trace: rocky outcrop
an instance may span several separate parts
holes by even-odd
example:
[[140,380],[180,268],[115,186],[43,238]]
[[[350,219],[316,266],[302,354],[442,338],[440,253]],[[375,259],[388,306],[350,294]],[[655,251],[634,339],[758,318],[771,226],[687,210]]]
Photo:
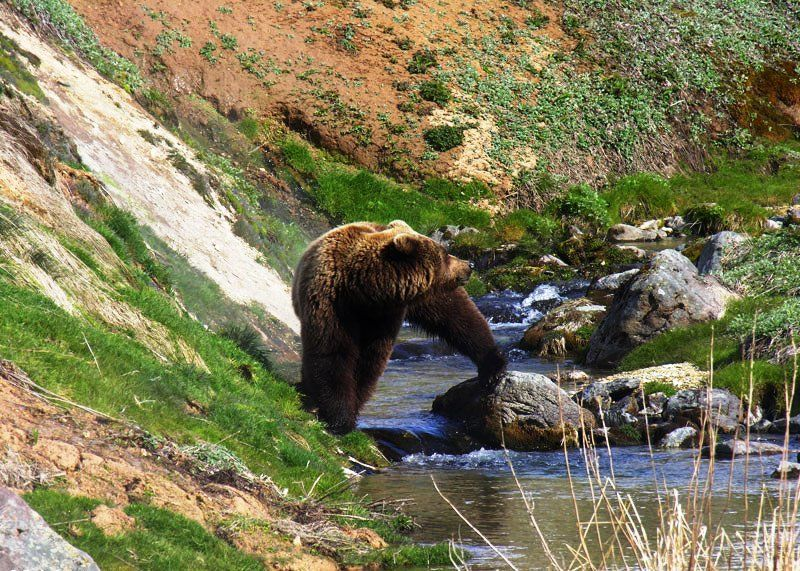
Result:
[[552,450],[561,448],[564,438],[571,445],[577,445],[579,431],[584,428],[588,430],[595,428],[593,415],[572,401],[567,393],[545,376],[531,373],[508,372],[494,386],[488,386],[476,378],[458,384],[434,400],[432,411],[460,423],[468,434],[486,446],[499,447],[504,443],[507,448],[515,450]]
[[0,487],[0,563],[0,569],[36,570],[55,569],[66,571],[76,570],[99,571],[99,567],[94,562],[91,557],[69,544],[50,528],[43,518],[29,507],[24,501],[8,488]]
[[586,360],[588,365],[606,367],[616,365],[630,350],[657,335],[676,327],[717,319],[723,316],[727,301],[734,295],[711,276],[701,276],[690,260],[674,250],[665,250],[655,255],[648,266],[638,275],[625,284],[616,294],[607,314],[590,339]]
[[709,238],[700,254],[697,263],[698,272],[702,275],[706,274],[710,274],[720,270],[722,263],[723,256],[740,244],[747,241],[748,238],[744,235],[734,232],[728,231],[724,231],[713,235]]
[[698,434],[698,432],[696,428],[689,426],[684,426],[671,431],[667,434],[659,441],[658,446],[664,448],[678,448],[690,446],[693,444]]
[[449,249],[455,239],[462,234],[471,234],[478,233],[477,229],[472,227],[459,225],[447,225],[437,229],[430,234],[430,238]]
[[581,336],[582,331],[595,326],[605,313],[605,308],[592,302],[584,297],[566,302],[551,311],[543,318],[528,329],[520,342],[520,347],[535,352],[541,357],[562,359],[585,346],[589,334]]
[[701,427],[706,419],[721,433],[734,433],[743,419],[743,409],[741,400],[725,389],[702,389],[687,389],[679,391],[667,400],[663,414],[665,420],[682,423],[690,423]]

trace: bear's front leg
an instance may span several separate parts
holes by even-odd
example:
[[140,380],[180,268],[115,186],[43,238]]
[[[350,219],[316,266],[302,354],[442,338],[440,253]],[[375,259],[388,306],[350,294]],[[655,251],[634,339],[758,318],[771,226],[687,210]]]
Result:
[[472,301],[464,288],[460,287],[454,290],[430,292],[409,306],[406,317],[409,322],[420,327],[428,333],[439,337],[459,352],[470,358],[478,367],[478,377],[487,382],[494,383],[506,369],[507,360],[498,347],[486,320]]
[[303,353],[302,378],[300,389],[308,401],[316,405],[318,417],[328,426],[329,431],[335,434],[345,434],[355,429],[358,411],[358,401],[355,375],[356,357],[349,351],[343,350],[339,352],[325,354]]

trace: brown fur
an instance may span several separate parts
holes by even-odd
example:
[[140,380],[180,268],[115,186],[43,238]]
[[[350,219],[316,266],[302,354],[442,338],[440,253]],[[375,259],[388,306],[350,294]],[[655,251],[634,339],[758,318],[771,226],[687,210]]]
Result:
[[496,344],[486,321],[462,287],[471,271],[468,263],[447,254],[439,244],[415,232],[401,220],[385,226],[371,223],[353,223],[333,229],[312,243],[298,265],[293,286],[293,306],[300,320],[303,351],[301,390],[308,406],[316,406],[320,416],[334,432],[347,432],[354,428],[359,411],[370,396],[389,359],[396,338],[404,319],[443,339],[475,362],[481,378],[492,379],[505,368],[505,360]]

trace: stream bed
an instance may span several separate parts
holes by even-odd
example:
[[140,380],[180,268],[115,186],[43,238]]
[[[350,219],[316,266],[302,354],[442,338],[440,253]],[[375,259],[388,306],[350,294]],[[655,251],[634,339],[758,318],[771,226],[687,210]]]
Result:
[[[453,540],[471,553],[470,569],[507,569],[501,558],[471,531],[435,491],[432,477],[454,505],[520,569],[542,569],[550,567],[538,535],[534,531],[503,451],[483,449],[464,454],[411,454],[383,471],[363,478],[358,491],[376,499],[409,500],[406,510],[418,523],[413,539],[425,543]],[[446,419],[430,413],[432,399],[452,386],[475,375],[475,368],[468,359],[450,352],[437,341],[425,339],[411,329],[403,330],[396,350],[372,400],[365,407],[359,424],[360,428],[399,428],[444,436],[453,428]],[[568,546],[577,547],[576,508],[585,521],[593,509],[592,491],[588,483],[586,459],[581,451],[573,448],[566,459],[564,452],[512,452],[508,454],[523,488],[533,501],[536,519],[556,558],[569,562],[572,557]],[[659,495],[663,498],[663,485],[685,492],[694,471],[696,450],[654,450],[652,456],[647,446],[612,448],[611,462],[607,449],[597,450],[597,462],[605,478],[613,472],[618,490],[633,497],[645,530],[654,537],[658,519]],[[587,284],[574,282],[566,285],[543,284],[526,297],[512,292],[492,294],[476,301],[487,316],[498,341],[509,354],[509,369],[546,374],[554,372],[557,364],[537,359],[513,347],[528,326],[564,299],[582,295]],[[712,512],[726,524],[729,533],[743,530],[744,510],[756,510],[762,486],[778,486],[769,476],[779,461],[774,457],[752,458],[746,469],[743,462],[718,462],[712,485]],[[575,367],[571,362],[560,363],[561,370]],[[588,546],[599,553],[597,540]],[[699,471],[704,474],[706,460]]]

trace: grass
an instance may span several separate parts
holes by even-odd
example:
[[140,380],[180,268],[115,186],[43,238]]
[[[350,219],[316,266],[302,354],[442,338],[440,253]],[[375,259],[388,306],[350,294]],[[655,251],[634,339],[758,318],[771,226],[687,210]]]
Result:
[[128,91],[133,92],[143,86],[144,82],[138,69],[132,62],[101,45],[96,35],[80,16],[75,11],[66,0],[10,0],[11,5],[33,23],[53,32],[70,47],[78,51],[104,76],[118,84]]
[[489,227],[490,215],[468,203],[467,199],[471,197],[484,196],[488,191],[480,184],[457,184],[435,179],[431,180],[420,190],[364,170],[357,170],[321,154],[315,157],[307,144],[293,139],[284,139],[280,147],[288,165],[308,178],[307,190],[319,208],[335,222],[345,223],[363,220],[386,223],[396,219],[403,219],[418,231],[426,233],[446,224],[458,224],[480,228]]
[[655,174],[643,173],[624,177],[609,185],[602,195],[608,204],[612,222],[635,223],[650,219],[685,213],[703,203],[715,203],[718,207],[719,225],[724,229],[749,232],[760,232],[769,213],[768,207],[789,204],[798,190],[797,181],[800,176],[800,144],[792,142],[778,145],[758,143],[737,155],[732,155],[722,150],[714,156],[708,172],[690,172],[665,179]]
[[38,59],[32,54],[27,53],[19,49],[15,42],[0,33],[0,78],[10,83],[24,94],[33,96],[41,101],[45,100],[45,96],[34,76],[27,70],[25,65],[18,56],[22,56],[34,65],[38,65]]
[[251,571],[263,569],[263,563],[254,557],[242,553],[207,531],[198,523],[166,510],[135,502],[125,508],[125,513],[136,519],[136,527],[119,535],[107,536],[90,521],[92,510],[102,502],[98,500],[70,495],[54,490],[40,489],[24,495],[25,501],[73,545],[90,554],[101,569],[128,569],[157,570],[180,569]]

